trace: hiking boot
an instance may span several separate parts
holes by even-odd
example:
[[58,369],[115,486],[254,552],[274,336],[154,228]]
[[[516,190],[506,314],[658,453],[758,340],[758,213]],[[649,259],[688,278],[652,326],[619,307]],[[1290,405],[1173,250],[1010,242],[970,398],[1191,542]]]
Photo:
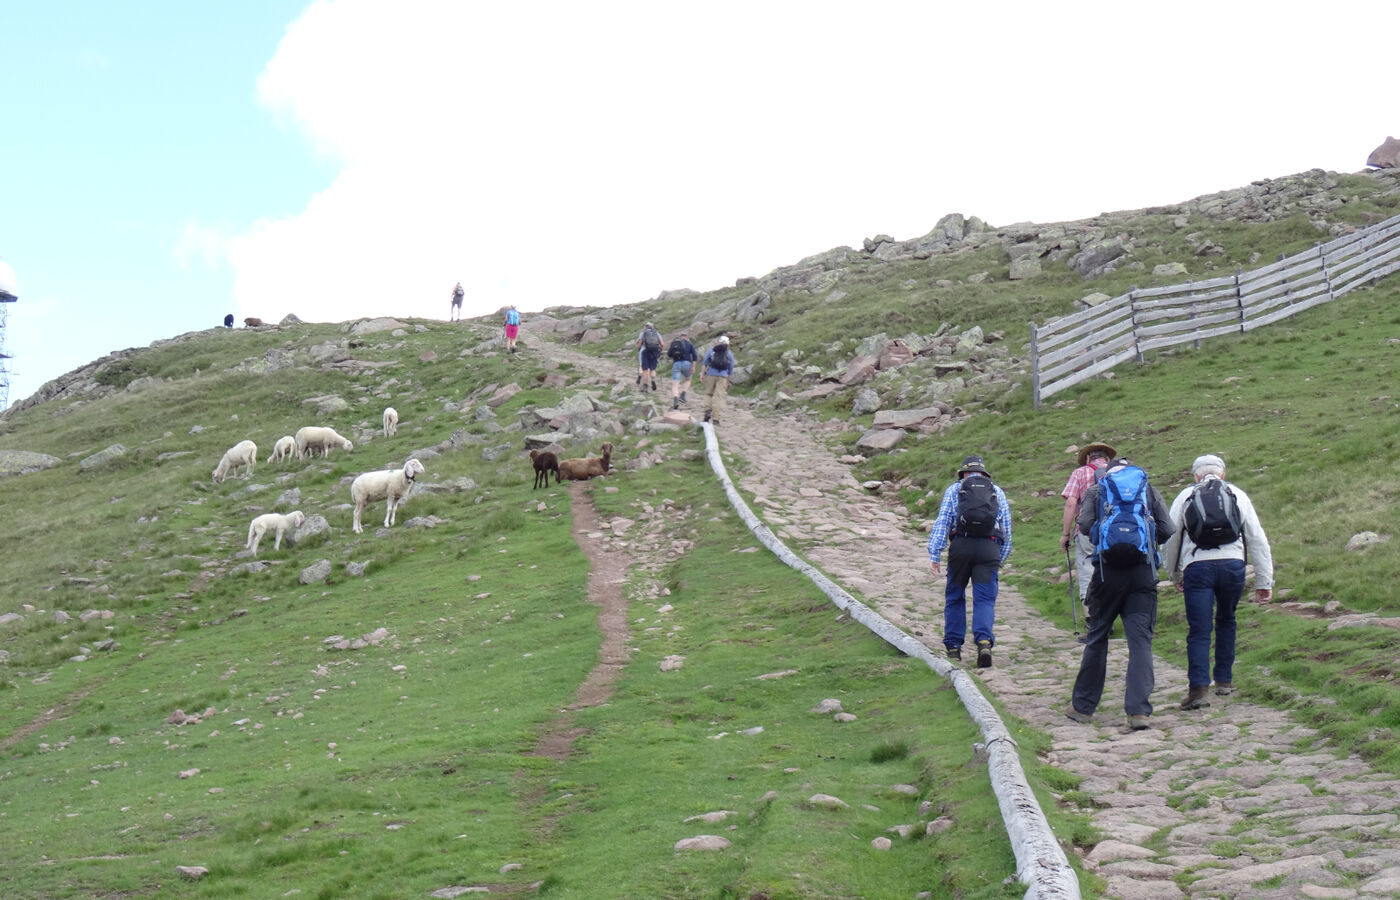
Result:
[[706,410],[704,414],[703,421],[707,422],[711,421],[711,410]]
[[976,643],[978,647],[977,668],[988,668],[992,667],[992,645],[990,641],[986,640],[980,640]]
[[1093,714],[1080,712],[1071,704],[1066,711],[1066,716],[1077,723],[1082,724],[1093,724]]
[[679,408],[680,402],[678,398],[673,398],[673,410],[677,410]]
[[1235,693],[1235,688],[1232,682],[1217,682],[1214,687],[1214,691],[1217,696],[1227,696]]
[[656,382],[653,378],[650,383],[652,391],[657,391],[658,387]]
[[946,647],[946,655],[949,660],[961,662],[961,647]]
[[1150,717],[1146,715],[1133,715],[1129,717],[1129,725],[1130,729],[1136,731],[1150,728]]
[[639,374],[636,379],[636,383],[637,385],[641,385],[642,381],[642,377],[640,373]]
[[1181,710],[1191,710],[1210,706],[1210,702],[1208,698],[1208,688],[1203,685],[1199,686],[1191,686],[1187,694],[1180,704]]
[[687,392],[683,390],[680,394],[680,402],[686,402],[687,398]]

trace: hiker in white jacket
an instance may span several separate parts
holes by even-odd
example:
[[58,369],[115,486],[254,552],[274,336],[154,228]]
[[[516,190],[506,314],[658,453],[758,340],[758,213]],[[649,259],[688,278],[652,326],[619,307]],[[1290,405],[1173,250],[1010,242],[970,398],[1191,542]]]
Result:
[[[1234,693],[1233,672],[1236,638],[1236,609],[1245,589],[1245,553],[1252,559],[1255,570],[1255,600],[1267,603],[1272,597],[1273,565],[1269,543],[1250,498],[1242,489],[1224,480],[1225,464],[1218,455],[1200,455],[1191,465],[1196,484],[1185,488],[1173,501],[1169,514],[1177,530],[1164,548],[1164,566],[1176,589],[1184,594],[1188,633],[1187,642],[1189,691],[1181,704],[1182,710],[1209,706],[1208,694],[1213,674],[1216,695],[1223,696]],[[1197,491],[1206,488],[1210,480],[1218,480],[1234,501],[1237,512],[1238,537],[1231,526],[1225,537],[1234,537],[1215,546],[1200,546],[1191,533],[1187,515]],[[1216,630],[1213,673],[1210,660],[1212,621]]]

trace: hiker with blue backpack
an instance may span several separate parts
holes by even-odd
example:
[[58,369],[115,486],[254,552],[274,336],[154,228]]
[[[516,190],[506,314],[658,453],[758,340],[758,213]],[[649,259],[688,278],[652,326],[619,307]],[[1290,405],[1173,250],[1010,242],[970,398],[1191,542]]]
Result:
[[971,581],[973,598],[972,629],[977,648],[977,668],[992,667],[993,629],[998,588],[998,571],[1013,548],[1009,507],[1003,490],[994,484],[980,456],[967,456],[957,473],[957,480],[945,489],[927,546],[931,570],[935,578],[941,574],[940,558],[946,546],[948,553],[944,608],[944,646],[949,660],[960,661],[967,630],[966,595],[967,585]]
[[[1269,543],[1250,498],[1241,488],[1225,480],[1225,462],[1218,456],[1209,454],[1198,457],[1191,466],[1195,483],[1182,491],[1173,502],[1169,513],[1178,531],[1164,548],[1164,566],[1177,591],[1184,593],[1187,624],[1188,692],[1181,704],[1183,711],[1210,706],[1208,696],[1213,675],[1215,694],[1222,697],[1234,693],[1233,674],[1236,633],[1236,610],[1245,589],[1247,553],[1255,566],[1255,600],[1267,603],[1272,596],[1273,566]],[[1215,635],[1214,667],[1209,666],[1213,620]]]
[[510,305],[505,312],[505,326],[506,348],[508,353],[517,353],[517,344],[520,322],[520,315],[515,305]]
[[1157,571],[1161,561],[1158,549],[1175,531],[1169,510],[1157,489],[1150,485],[1144,470],[1122,457],[1112,460],[1096,482],[1084,492],[1077,522],[1080,532],[1091,537],[1094,568],[1087,601],[1090,612],[1089,626],[1067,716],[1081,724],[1091,724],[1105,685],[1109,635],[1115,620],[1122,618],[1128,649],[1124,707],[1131,730],[1148,729],[1153,708],[1149,698],[1155,687],[1152,647],[1157,611]]

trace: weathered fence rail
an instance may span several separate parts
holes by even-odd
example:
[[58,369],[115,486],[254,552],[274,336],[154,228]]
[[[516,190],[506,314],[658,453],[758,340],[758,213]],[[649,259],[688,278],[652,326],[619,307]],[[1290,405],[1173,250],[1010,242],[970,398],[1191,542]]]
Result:
[[1142,362],[1145,353],[1193,341],[1198,348],[1201,341],[1225,334],[1247,332],[1341,297],[1352,290],[1400,270],[1400,215],[1375,225],[1251,271],[1201,281],[1129,291],[1091,308],[1030,328],[1033,403],[1037,409],[1042,400],[1069,387],[1095,377],[1131,359]]

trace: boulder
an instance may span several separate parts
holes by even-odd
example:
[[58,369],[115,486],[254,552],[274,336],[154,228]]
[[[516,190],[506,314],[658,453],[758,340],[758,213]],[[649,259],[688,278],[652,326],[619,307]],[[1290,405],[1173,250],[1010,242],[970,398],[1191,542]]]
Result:
[[1400,141],[1388,135],[1384,142],[1370,153],[1365,165],[1376,168],[1395,168],[1400,165]]
[[849,363],[845,372],[837,379],[840,384],[847,385],[859,384],[869,380],[874,377],[878,363],[878,358],[869,356],[858,356]]
[[322,559],[303,569],[300,574],[298,579],[301,584],[306,585],[322,582],[329,577],[332,571],[332,565],[328,559]]
[[909,410],[882,410],[875,413],[873,425],[874,429],[932,430],[936,428],[940,420],[951,413],[951,408],[943,403],[928,407]]
[[892,369],[912,361],[916,358],[916,352],[905,340],[897,339],[886,342],[880,351],[877,366],[879,370],[884,371]]
[[864,451],[875,452],[885,452],[893,448],[906,435],[905,431],[893,428],[875,428],[863,434],[857,442],[856,447]]
[[380,317],[362,320],[342,326],[342,331],[348,331],[352,334],[360,335],[406,328],[406,324],[390,317]]
[[865,415],[875,412],[880,408],[881,402],[878,394],[873,390],[866,388],[859,391],[854,399],[851,412],[855,415]]
[[18,450],[0,450],[0,476],[26,474],[54,467],[60,464],[61,460],[57,457],[38,452]]
[[99,452],[83,459],[80,463],[80,469],[84,471],[101,467],[126,454],[126,448],[119,443],[111,445]]

